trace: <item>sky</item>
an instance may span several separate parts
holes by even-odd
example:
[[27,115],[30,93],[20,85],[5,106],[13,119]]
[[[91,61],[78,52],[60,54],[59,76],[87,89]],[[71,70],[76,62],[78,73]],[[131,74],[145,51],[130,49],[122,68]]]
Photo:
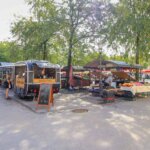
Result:
[[[0,0],[0,41],[11,40],[12,38],[10,31],[11,24],[15,19],[14,15],[21,16],[25,16],[25,17],[29,15],[29,7],[25,2],[25,0]],[[114,1],[118,1],[116,0],[111,0]]]
[[10,28],[11,24],[15,19],[14,15],[21,16],[19,15],[24,16],[28,16],[29,14],[29,8],[26,4],[24,0],[0,0],[0,41],[8,40],[12,39],[10,31]]

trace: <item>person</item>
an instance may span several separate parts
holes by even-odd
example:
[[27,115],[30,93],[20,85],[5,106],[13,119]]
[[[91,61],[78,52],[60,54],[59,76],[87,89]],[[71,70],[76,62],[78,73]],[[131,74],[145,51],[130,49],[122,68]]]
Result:
[[6,89],[5,93],[5,97],[7,100],[10,99],[9,94],[9,90],[10,88],[11,90],[12,86],[11,82],[10,77],[7,77],[6,81],[4,83]]
[[45,68],[44,67],[41,71],[40,76],[41,79],[46,78],[45,72]]
[[142,82],[146,82],[145,81],[146,76],[143,72],[142,77]]
[[107,86],[111,86],[113,79],[111,72],[110,74],[109,72],[108,76],[104,81],[104,86],[107,87]]

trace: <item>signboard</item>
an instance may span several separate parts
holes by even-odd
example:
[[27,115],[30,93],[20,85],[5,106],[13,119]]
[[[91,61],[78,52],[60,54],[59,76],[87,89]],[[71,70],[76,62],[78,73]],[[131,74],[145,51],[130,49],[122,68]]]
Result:
[[52,84],[45,83],[41,83],[43,84],[40,84],[40,89],[38,97],[36,111],[39,106],[43,107],[47,107],[48,111],[50,111],[50,105],[53,104],[53,97]]
[[23,78],[16,78],[16,87],[19,88],[24,88],[25,84],[25,79]]
[[33,83],[55,83],[56,81],[56,79],[42,79],[34,78],[33,81]]

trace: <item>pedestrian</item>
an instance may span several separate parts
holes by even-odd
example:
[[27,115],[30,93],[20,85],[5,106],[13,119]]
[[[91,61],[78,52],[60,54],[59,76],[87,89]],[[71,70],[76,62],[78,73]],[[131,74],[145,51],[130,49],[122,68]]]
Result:
[[4,85],[6,89],[5,93],[5,97],[7,100],[10,99],[9,94],[9,89],[13,88],[12,87],[12,84],[10,78],[11,77],[7,77],[5,83],[4,81]]

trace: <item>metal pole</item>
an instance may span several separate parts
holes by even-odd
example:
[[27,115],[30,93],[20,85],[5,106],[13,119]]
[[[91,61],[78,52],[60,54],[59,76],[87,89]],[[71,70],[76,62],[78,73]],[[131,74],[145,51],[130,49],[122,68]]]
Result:
[[99,94],[101,97],[103,88],[102,77],[102,49],[100,49],[99,56],[99,69],[100,73],[99,74]]

